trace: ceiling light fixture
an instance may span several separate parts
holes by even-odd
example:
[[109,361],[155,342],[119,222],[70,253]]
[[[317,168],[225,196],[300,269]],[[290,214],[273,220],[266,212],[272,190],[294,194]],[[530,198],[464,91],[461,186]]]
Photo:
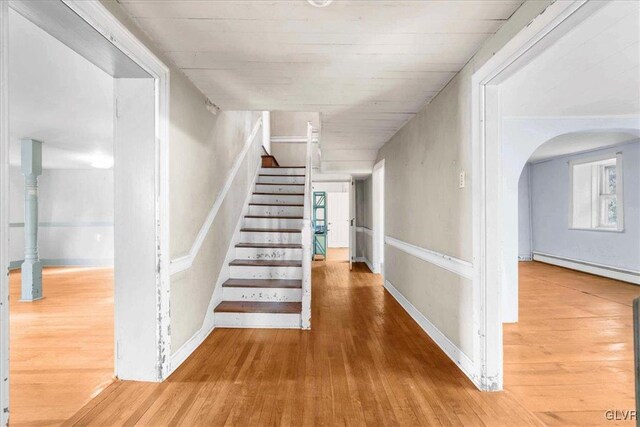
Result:
[[313,5],[312,6],[320,8],[325,7],[329,5],[334,1],[332,0],[307,0],[309,4]]
[[114,161],[113,157],[100,153],[96,153],[91,157],[90,165],[95,168],[102,169],[109,169],[113,167]]

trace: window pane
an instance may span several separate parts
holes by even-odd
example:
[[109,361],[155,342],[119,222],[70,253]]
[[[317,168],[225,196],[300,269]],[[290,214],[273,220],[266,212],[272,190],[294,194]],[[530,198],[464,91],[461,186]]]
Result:
[[602,198],[601,205],[601,226],[613,227],[617,225],[617,200],[615,196],[610,197]]
[[615,194],[616,190],[616,165],[606,166],[604,169],[604,177],[603,194]]

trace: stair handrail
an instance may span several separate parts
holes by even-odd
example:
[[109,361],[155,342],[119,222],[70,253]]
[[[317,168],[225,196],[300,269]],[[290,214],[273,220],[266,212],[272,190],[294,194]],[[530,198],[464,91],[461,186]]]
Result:
[[311,122],[307,122],[307,141],[306,150],[305,173],[304,198],[302,240],[303,253],[302,262],[302,316],[301,325],[302,329],[311,329],[311,273],[312,251],[313,250],[312,241],[313,234],[311,220],[311,214],[312,192],[311,184],[312,162],[312,150],[313,128]]

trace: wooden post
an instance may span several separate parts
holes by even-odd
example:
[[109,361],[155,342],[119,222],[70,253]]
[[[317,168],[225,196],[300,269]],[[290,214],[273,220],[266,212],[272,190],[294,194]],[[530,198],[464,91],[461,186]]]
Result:
[[42,142],[31,139],[21,139],[21,160],[22,172],[25,177],[24,231],[25,235],[25,257],[21,267],[21,277],[22,281],[21,292],[21,301],[29,302],[38,300],[43,298],[42,287],[42,264],[39,258],[37,241],[38,231],[38,177],[42,172]]

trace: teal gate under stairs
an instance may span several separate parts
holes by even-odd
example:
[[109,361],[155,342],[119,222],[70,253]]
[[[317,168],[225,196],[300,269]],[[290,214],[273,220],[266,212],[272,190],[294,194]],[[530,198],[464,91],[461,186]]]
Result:
[[313,250],[314,260],[317,256],[321,256],[326,260],[327,238],[327,233],[326,196],[326,192],[313,192],[313,228],[314,232],[313,245]]

